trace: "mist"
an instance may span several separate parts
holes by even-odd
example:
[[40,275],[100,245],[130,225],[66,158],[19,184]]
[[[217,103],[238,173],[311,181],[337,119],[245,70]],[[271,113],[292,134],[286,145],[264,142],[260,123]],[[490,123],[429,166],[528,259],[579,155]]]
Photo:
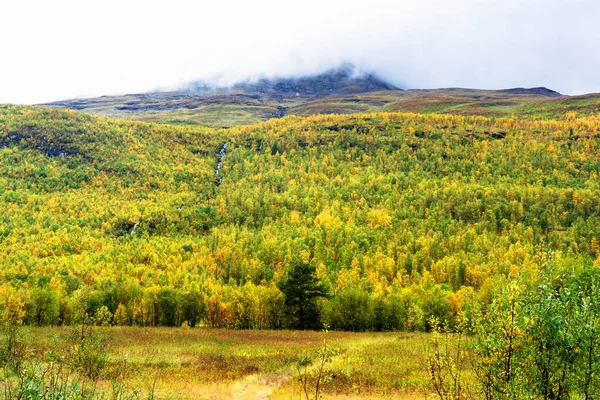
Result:
[[0,6],[0,103],[38,103],[71,98],[175,89],[195,80],[204,80],[221,86],[247,79],[300,76],[322,72],[347,61],[402,88],[464,87],[490,89],[545,86],[565,94],[600,92],[600,53],[597,48],[600,37],[600,3],[596,0],[488,0],[305,1],[292,3],[277,1],[238,1],[205,2],[174,0],[166,2],[110,0],[96,1],[59,0],[6,2]]

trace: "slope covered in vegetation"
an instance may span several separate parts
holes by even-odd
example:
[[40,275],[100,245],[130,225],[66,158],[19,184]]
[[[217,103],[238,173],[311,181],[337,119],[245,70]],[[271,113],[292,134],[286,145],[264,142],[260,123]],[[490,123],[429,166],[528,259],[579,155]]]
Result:
[[598,94],[567,96],[543,87],[533,88],[517,88],[501,90],[485,90],[458,88],[402,90],[380,79],[376,75],[356,73],[354,66],[344,65],[320,74],[296,78],[275,78],[241,82],[228,87],[218,87],[202,82],[195,82],[177,91],[134,94],[83,99],[73,99],[48,103],[43,106],[72,109],[92,114],[151,122],[178,124],[189,124],[219,128],[251,124],[288,115],[350,114],[355,113],[392,112],[439,113],[461,115],[480,115],[494,117],[514,117],[530,119],[559,119],[568,112],[574,112],[581,116],[596,115],[600,109],[600,98]]
[[367,92],[355,92],[350,87],[347,92],[297,95],[284,92],[279,95],[267,94],[258,91],[247,93],[241,88],[224,90],[220,92],[191,93],[187,92],[159,93],[119,96],[109,96],[93,99],[70,100],[52,103],[47,106],[75,109],[93,114],[153,122],[188,124],[215,127],[229,127],[259,122],[288,115],[348,114],[355,113],[390,112],[439,113],[461,115],[480,115],[494,117],[514,117],[530,119],[559,119],[568,112],[575,112],[581,117],[597,114],[600,109],[600,97],[596,94],[577,96],[561,96],[547,89],[474,90],[470,89],[398,90],[391,89]]
[[232,86],[220,86],[200,81],[189,84],[177,91],[134,94],[119,96],[103,96],[98,98],[65,100],[47,104],[47,106],[80,110],[93,114],[154,122],[185,124],[192,124],[215,127],[228,127],[259,122],[272,118],[280,118],[287,114],[290,107],[301,105],[314,100],[334,95],[347,94],[362,94],[377,91],[401,91],[373,74],[358,73],[352,64],[343,64],[338,68],[329,70],[319,74],[299,77],[262,79],[238,82]]
[[[12,299],[24,309],[26,324],[72,324],[86,315],[99,324],[174,325],[203,323],[214,326],[244,328],[318,327],[352,330],[427,329],[431,317],[452,320],[469,301],[490,299],[494,288],[511,276],[539,269],[546,259],[539,254],[553,252],[553,258],[575,269],[598,264],[600,229],[599,145],[600,119],[596,116],[578,119],[571,114],[559,120],[536,121],[468,116],[387,113],[338,116],[287,117],[250,126],[219,130],[115,120],[55,109],[3,106],[0,117],[0,310]],[[304,274],[318,282],[318,294],[309,298],[310,308],[298,310],[290,302],[289,282]],[[222,167],[217,178],[214,170],[220,159]],[[227,142],[225,157],[218,154]]]

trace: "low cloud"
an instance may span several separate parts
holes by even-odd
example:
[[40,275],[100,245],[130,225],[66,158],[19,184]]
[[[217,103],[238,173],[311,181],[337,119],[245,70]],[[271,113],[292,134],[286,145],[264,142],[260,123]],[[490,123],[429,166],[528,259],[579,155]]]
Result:
[[462,87],[497,88],[546,86],[566,94],[600,92],[600,52],[596,51],[599,38],[600,2],[593,0],[507,0],[313,1],[289,3],[278,1],[203,2],[176,0],[165,2],[108,0],[83,2],[73,0],[8,2],[0,7],[1,22],[0,102],[33,103],[69,98],[150,91],[156,89],[172,89],[194,80],[209,80],[225,86],[248,78],[297,76],[321,72],[347,61],[364,70],[373,71],[397,86],[406,88]]

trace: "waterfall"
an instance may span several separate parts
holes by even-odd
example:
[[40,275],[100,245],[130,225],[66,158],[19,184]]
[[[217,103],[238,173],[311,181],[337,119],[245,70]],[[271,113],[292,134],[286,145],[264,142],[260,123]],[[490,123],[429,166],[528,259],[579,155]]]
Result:
[[222,176],[221,178],[220,173],[222,166],[222,162],[226,154],[227,147],[227,143],[225,143],[220,150],[216,168],[215,169],[215,176],[216,178],[215,183],[218,187],[220,185],[222,181]]

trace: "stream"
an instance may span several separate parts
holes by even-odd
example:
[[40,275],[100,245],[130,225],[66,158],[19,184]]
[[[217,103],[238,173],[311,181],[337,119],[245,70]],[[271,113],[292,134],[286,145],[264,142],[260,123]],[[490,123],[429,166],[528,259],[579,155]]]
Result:
[[226,154],[227,147],[228,143],[224,143],[222,147],[219,152],[219,155],[217,165],[215,169],[215,177],[216,177],[215,181],[216,187],[220,185],[222,181],[222,178],[220,174],[222,166],[222,162]]

